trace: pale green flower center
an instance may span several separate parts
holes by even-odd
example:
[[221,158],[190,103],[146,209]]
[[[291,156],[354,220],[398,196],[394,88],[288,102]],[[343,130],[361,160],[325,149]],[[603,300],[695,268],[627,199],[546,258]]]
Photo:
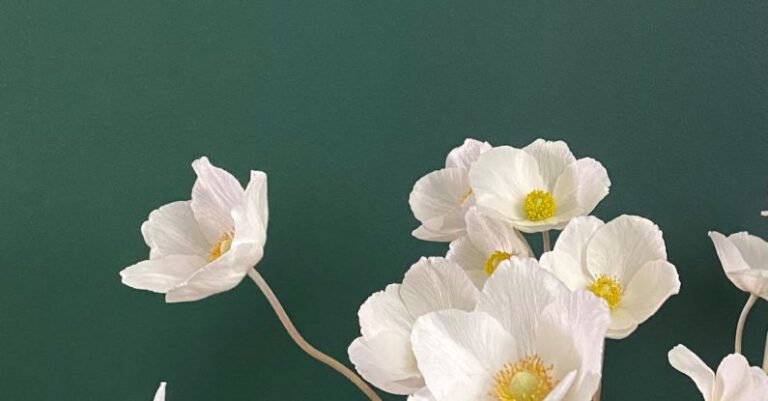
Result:
[[495,385],[492,394],[495,395],[498,401],[541,401],[550,393],[554,386],[551,374],[552,366],[545,366],[539,356],[534,355],[523,359],[514,364],[506,364],[503,369],[496,374],[495,379]]

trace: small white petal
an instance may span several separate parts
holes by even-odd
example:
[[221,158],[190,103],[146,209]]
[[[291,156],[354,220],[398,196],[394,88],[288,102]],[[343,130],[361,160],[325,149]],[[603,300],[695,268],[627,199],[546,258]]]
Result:
[[572,219],[559,235],[553,250],[566,253],[581,266],[586,266],[586,252],[587,246],[596,231],[606,224],[601,220],[593,216],[580,216]]
[[584,265],[578,263],[568,254],[564,252],[554,250],[541,255],[540,262],[541,267],[551,272],[571,290],[583,289],[590,285],[592,280],[591,274],[585,269]]
[[231,211],[235,206],[243,203],[244,197],[244,190],[236,178],[226,171],[211,164],[206,156],[193,161],[192,165],[198,177],[193,187],[191,207],[203,232],[210,243],[216,243],[221,235],[231,230],[234,224],[231,215]]
[[488,256],[497,251],[502,251],[507,252],[519,257],[529,257],[533,255],[529,245],[520,233],[510,223],[488,217],[479,212],[476,208],[470,208],[465,215],[467,234],[474,245],[483,253]]
[[200,256],[188,255],[172,255],[159,258],[143,261],[126,268],[120,272],[123,284],[127,285],[133,288],[161,293],[167,292],[186,280],[206,264],[206,260]]
[[449,242],[455,239],[457,235],[455,232],[444,233],[436,230],[433,230],[421,224],[420,226],[413,230],[412,234],[415,238],[426,241],[443,242]]
[[424,387],[424,382],[420,374],[411,349],[410,333],[394,332],[381,332],[376,336],[369,338],[359,337],[349,346],[348,353],[350,360],[364,379],[379,388],[390,393],[405,395],[413,393]]
[[484,265],[488,257],[482,253],[475,247],[467,236],[463,236],[449,243],[449,249],[446,255],[446,258],[456,263],[462,267],[470,279],[478,288],[482,288],[488,277],[484,269]]
[[410,333],[414,319],[408,312],[400,297],[400,284],[389,284],[384,291],[380,291],[373,294],[365,301],[358,311],[358,315],[362,334],[366,337],[373,337],[384,331],[400,331],[404,333]]
[[699,357],[686,347],[682,345],[678,345],[668,352],[668,358],[671,365],[677,370],[691,378],[703,396],[705,401],[713,401],[712,394],[715,378],[715,374]]
[[522,149],[537,160],[540,173],[547,187],[542,189],[552,193],[556,182],[566,167],[576,161],[567,144],[562,141],[546,141],[542,139],[538,139]]
[[[739,250],[727,237],[718,232],[710,231],[709,236],[712,240],[723,268],[726,274],[740,271],[749,270],[751,267],[744,259]],[[748,292],[751,290],[739,287],[744,291]]]
[[468,171],[471,166],[479,157],[484,152],[491,149],[491,145],[487,142],[481,142],[475,139],[467,138],[462,145],[450,151],[446,159],[445,167],[457,167]]
[[669,297],[678,293],[680,289],[680,283],[675,266],[665,260],[657,260],[645,264],[634,276],[627,286],[618,307],[627,311],[637,323],[642,323],[655,313]]
[[431,313],[419,318],[414,326],[412,341],[417,360],[428,387],[436,399],[442,401],[462,401],[483,399],[489,392],[492,378],[503,366],[506,362],[518,360],[522,356],[515,353],[515,340],[501,326],[496,320],[484,313],[452,310]]
[[212,244],[208,242],[200,229],[192,211],[189,201],[179,201],[167,204],[151,212],[147,221],[142,224],[141,230],[147,245],[151,248],[150,257],[152,259],[170,255],[193,255],[206,256]]
[[634,317],[625,310],[620,308],[615,308],[611,313],[611,323],[606,334],[607,338],[619,340],[627,337],[637,329],[638,324]]
[[751,235],[746,232],[739,232],[729,236],[728,239],[738,250],[744,261],[753,269],[768,270],[768,242],[756,236]]
[[418,237],[433,238],[445,238],[449,241],[459,237],[465,230],[464,214],[465,208],[470,206],[473,201],[467,174],[465,170],[457,168],[448,168],[432,172],[419,179],[415,184],[409,198],[409,203],[415,216],[425,228],[416,230],[413,234]]
[[472,310],[475,306],[479,292],[477,288],[470,280],[460,266],[453,262],[444,258],[422,258],[407,271],[400,289],[400,296],[411,316],[417,317],[430,312],[446,309]]
[[154,401],[165,401],[166,389],[166,382],[161,382],[161,383],[154,397]]
[[611,183],[606,170],[598,161],[590,158],[582,158],[568,165],[558,179],[554,189],[553,196],[557,205],[557,219],[562,222],[566,222],[572,218],[590,214],[601,200],[608,194]]

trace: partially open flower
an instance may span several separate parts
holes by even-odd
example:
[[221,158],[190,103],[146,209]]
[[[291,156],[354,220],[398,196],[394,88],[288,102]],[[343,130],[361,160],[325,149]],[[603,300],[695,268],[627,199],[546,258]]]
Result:
[[474,196],[469,183],[468,174],[470,167],[481,154],[492,147],[486,142],[482,142],[472,139],[466,139],[463,145],[452,150],[447,157],[445,168],[430,173],[419,179],[415,184],[409,198],[409,203],[414,215],[422,224],[412,233],[415,237],[423,240],[443,242],[451,241],[462,235],[465,230],[464,214],[469,207],[474,204]]
[[241,281],[249,269],[259,262],[262,258],[268,220],[266,175],[259,171],[251,171],[250,181],[244,190],[237,179],[224,170],[211,165],[205,156],[192,163],[198,177],[192,189],[191,201],[179,201],[168,204],[152,212],[141,228],[145,241],[150,248],[150,259],[125,268],[121,273],[123,283],[131,287],[166,294],[166,302],[181,302],[198,300],[233,288]]
[[609,321],[607,305],[586,291],[571,292],[550,273],[540,268],[534,259],[516,259],[502,263],[485,285],[474,312],[447,310],[427,314],[416,321],[412,337],[414,352],[428,388],[435,400],[446,401],[562,401],[588,401],[598,387],[601,371],[604,337]]
[[683,345],[678,345],[668,352],[669,362],[673,367],[691,378],[703,396],[704,401],[763,401],[768,399],[768,377],[759,367],[751,367],[745,357],[739,354],[732,354],[723,359],[715,373],[695,354]]
[[474,208],[470,208],[467,212],[466,217],[467,234],[451,242],[446,258],[454,261],[464,268],[470,278],[477,286],[481,288],[500,263],[513,257],[529,257],[533,255],[529,245],[523,237],[511,224],[486,217]]
[[608,193],[610,182],[605,168],[598,162],[590,158],[575,159],[566,143],[559,141],[554,142],[539,139],[522,149],[507,146],[497,147],[482,154],[471,168],[469,175],[471,186],[475,194],[478,209],[490,217],[509,222],[519,230],[530,233],[563,228],[572,218],[589,214]]
[[727,237],[717,232],[710,232],[709,235],[714,244],[723,268],[727,276],[736,287],[742,290],[768,300],[768,242],[760,238],[744,232],[735,233]]
[[416,393],[424,388],[424,381],[414,358],[410,340],[413,323],[418,317],[430,312],[447,309],[472,310],[475,306],[478,290],[467,277],[461,267],[444,258],[423,258],[413,265],[405,275],[402,284],[390,284],[384,291],[378,292],[369,297],[358,312],[362,335],[351,344],[348,351],[350,359],[358,371],[366,380],[385,391],[392,393],[407,395]]
[[675,266],[668,262],[662,233],[654,223],[642,217],[623,215],[606,224],[593,216],[574,218],[562,232],[553,250],[541,256],[541,265],[551,271],[571,289],[586,289],[605,300],[611,311],[611,323],[607,334],[608,338],[619,339],[627,337],[643,322],[652,316],[670,296],[679,293],[680,283]]

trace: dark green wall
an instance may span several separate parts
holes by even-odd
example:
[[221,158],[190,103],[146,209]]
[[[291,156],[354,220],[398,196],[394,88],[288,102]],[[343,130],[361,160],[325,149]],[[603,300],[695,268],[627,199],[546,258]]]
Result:
[[[169,380],[169,401],[258,400],[363,400],[354,387],[328,369],[301,354],[285,336],[264,299],[248,281],[229,293],[191,304],[166,305],[161,297],[122,286],[117,272],[148,255],[138,228],[152,209],[169,201],[188,198],[194,176],[188,163],[203,154],[244,180],[252,167],[269,173],[271,219],[265,257],[259,267],[309,340],[346,362],[346,347],[358,332],[357,307],[370,293],[396,281],[419,256],[443,254],[445,245],[420,242],[409,235],[416,225],[406,200],[416,178],[440,166],[447,151],[468,136],[521,147],[538,136],[565,139],[578,156],[594,156],[606,166],[614,185],[595,213],[606,220],[624,212],[648,216],[663,228],[670,257],[680,271],[683,292],[626,341],[608,343],[604,400],[700,400],[693,383],[667,365],[666,351],[682,341],[713,364],[731,350],[734,321],[746,297],[725,280],[706,231],[730,232],[743,229],[768,237],[768,221],[757,214],[768,205],[766,160],[768,43],[768,6],[765,1],[500,1],[478,4],[450,1],[244,1],[240,2],[144,1],[0,1],[0,400],[149,401],[160,379]],[[761,302],[747,326],[746,350],[753,364],[760,359],[768,317],[768,306]]]

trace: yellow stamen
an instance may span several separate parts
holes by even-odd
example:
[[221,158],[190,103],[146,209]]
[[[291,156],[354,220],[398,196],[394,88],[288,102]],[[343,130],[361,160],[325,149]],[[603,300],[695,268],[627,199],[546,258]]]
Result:
[[462,194],[459,200],[459,205],[463,206],[467,201],[473,194],[473,190],[470,188],[469,188]]
[[554,386],[551,374],[552,366],[545,366],[539,356],[534,355],[525,358],[514,364],[506,364],[496,375],[494,379],[495,385],[492,394],[500,401],[541,401],[550,393]]
[[586,288],[597,296],[606,300],[611,311],[617,307],[623,295],[623,286],[617,279],[609,277],[605,275],[600,275],[594,282]]
[[231,248],[232,241],[234,236],[232,232],[227,232],[222,235],[219,239],[217,243],[213,245],[209,252],[208,257],[208,261],[211,262],[217,259],[225,253]]
[[485,272],[488,276],[492,275],[497,268],[500,263],[511,258],[513,256],[517,255],[514,253],[510,253],[503,251],[494,251],[486,261],[483,267]]
[[529,220],[534,221],[540,221],[545,220],[555,215],[556,209],[556,204],[551,193],[537,189],[530,192],[523,201],[523,210]]

